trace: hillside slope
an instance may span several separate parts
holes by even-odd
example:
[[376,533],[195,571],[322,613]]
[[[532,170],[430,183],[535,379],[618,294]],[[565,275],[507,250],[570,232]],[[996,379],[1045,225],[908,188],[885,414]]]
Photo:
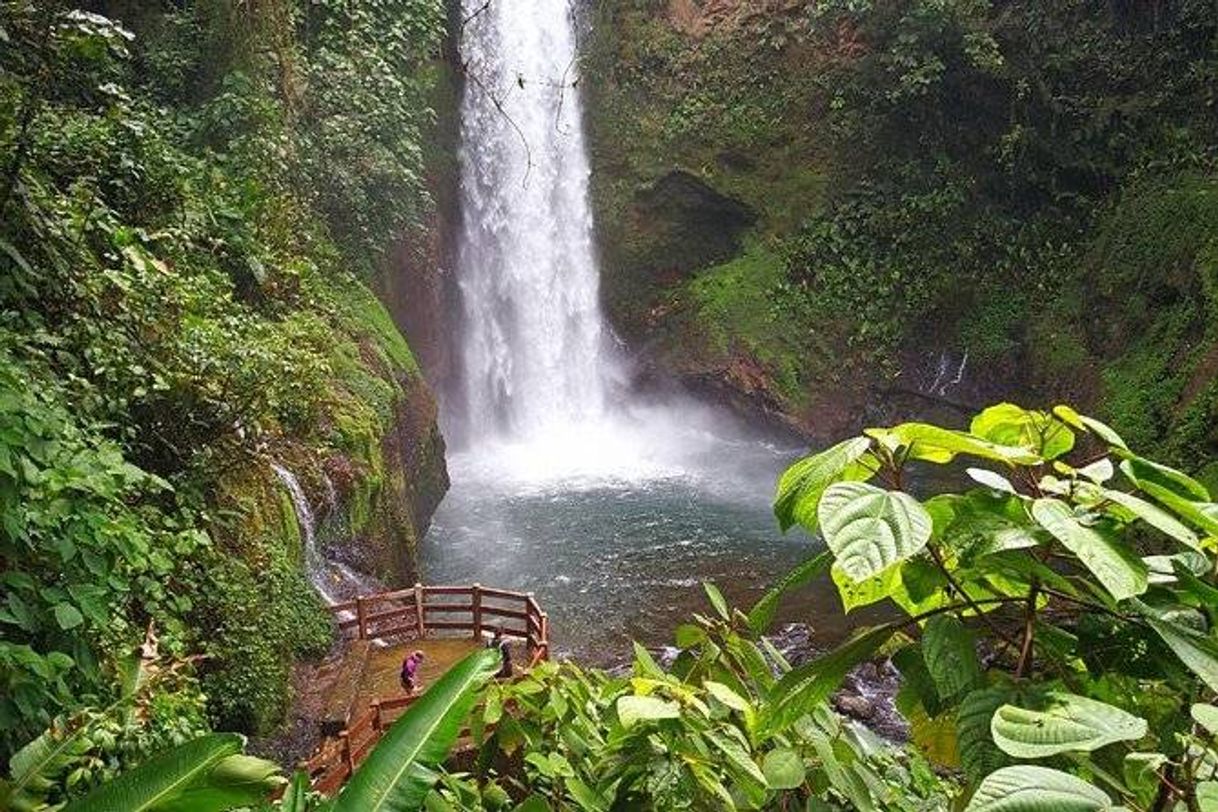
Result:
[[[298,477],[334,555],[392,582],[414,578],[413,551],[448,483],[434,402],[407,343],[368,286],[391,246],[422,238],[430,203],[422,182],[421,143],[432,119],[426,104],[444,20],[440,3],[403,0],[350,9],[338,2],[162,5],[100,1],[87,6],[39,2],[5,3],[0,22],[0,334],[0,558],[5,572],[0,611],[0,751],[29,739],[60,712],[87,700],[104,706],[117,684],[116,671],[148,633],[167,657],[201,656],[201,686],[212,721],[228,730],[267,731],[287,708],[292,660],[330,647],[332,625],[310,583],[296,510],[273,465]],[[189,705],[194,694],[178,685],[168,706]]]
[[838,436],[876,411],[913,412],[936,403],[981,402],[999,397],[1109,403],[1115,418],[1140,427],[1139,438],[1179,457],[1190,444],[1195,465],[1218,449],[1211,433],[1213,363],[1207,328],[1216,224],[1213,214],[1218,23],[1210,3],[1064,3],[797,2],[793,0],[647,0],[630,4],[593,2],[586,67],[606,302],[616,326],[645,361],[817,436]]

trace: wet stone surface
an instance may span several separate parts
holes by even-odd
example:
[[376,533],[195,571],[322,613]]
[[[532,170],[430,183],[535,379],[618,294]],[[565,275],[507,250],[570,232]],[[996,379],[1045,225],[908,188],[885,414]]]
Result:
[[[832,701],[836,710],[843,715],[857,720],[882,737],[894,741],[906,741],[909,735],[908,724],[895,707],[895,697],[901,686],[900,674],[890,660],[885,659],[860,664],[847,675]],[[807,624],[791,623],[780,627],[769,639],[794,667],[810,661],[827,651],[829,647],[815,640],[812,630]]]

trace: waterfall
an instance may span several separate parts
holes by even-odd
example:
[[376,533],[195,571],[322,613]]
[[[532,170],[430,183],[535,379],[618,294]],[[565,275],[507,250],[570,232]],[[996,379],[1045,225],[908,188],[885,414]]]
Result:
[[[335,604],[359,594],[370,594],[384,590],[383,586],[370,577],[357,572],[344,563],[328,559],[322,552],[317,539],[317,523],[313,509],[298,480],[292,472],[277,464],[272,463],[272,468],[288,492],[291,499],[301,536],[306,574],[313,586],[326,603]],[[328,509],[332,512],[336,509],[337,497],[327,477],[326,482],[330,503]]]
[[325,559],[318,547],[316,537],[316,524],[313,512],[307,497],[294,474],[290,471],[277,464],[272,464],[272,468],[289,493],[294,509],[301,536],[306,574],[316,590],[327,603],[332,604],[340,602],[329,581],[329,574]]
[[969,352],[966,350],[961,357],[958,365],[952,374],[952,368],[955,364],[952,355],[946,351],[940,351],[933,380],[928,385],[920,388],[926,394],[944,396],[950,390],[961,384],[964,378],[969,358]]
[[743,436],[723,413],[675,394],[658,403],[632,398],[623,384],[626,368],[600,307],[598,266],[589,193],[590,168],[579,92],[575,6],[568,0],[463,0],[462,56],[467,72],[461,107],[460,188],[462,223],[458,238],[457,281],[463,308],[459,353],[463,393],[446,401],[446,432],[464,448],[448,458],[454,479],[556,490],[576,490],[702,475],[720,476],[725,441]]
[[466,433],[473,439],[540,437],[604,416],[613,363],[607,348],[608,331],[601,313],[588,186],[590,175],[577,82],[575,21],[570,0],[514,0],[510,2],[463,0],[465,23],[461,44],[467,77],[461,112],[460,188],[463,216],[459,245],[458,278],[464,309],[463,361]]

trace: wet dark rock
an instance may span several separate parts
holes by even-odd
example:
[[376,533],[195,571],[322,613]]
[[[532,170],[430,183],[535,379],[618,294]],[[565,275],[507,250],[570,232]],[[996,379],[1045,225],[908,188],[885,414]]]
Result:
[[834,706],[838,712],[861,721],[870,721],[876,716],[876,706],[864,696],[843,691],[838,693],[834,698]]
[[[893,741],[906,741],[909,735],[908,723],[895,707],[895,698],[901,686],[899,673],[889,659],[860,663],[847,675],[832,702],[839,713],[863,723],[876,734]],[[769,639],[794,668],[808,662],[827,651],[828,646],[816,640],[812,629],[805,624],[794,623],[781,626]]]

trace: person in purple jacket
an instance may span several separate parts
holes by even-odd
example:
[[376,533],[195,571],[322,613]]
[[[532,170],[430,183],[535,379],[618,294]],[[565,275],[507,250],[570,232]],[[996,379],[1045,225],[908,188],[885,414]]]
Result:
[[404,659],[401,667],[400,678],[402,687],[409,693],[413,694],[421,686],[417,676],[418,670],[424,659],[424,655],[422,651],[414,650]]

